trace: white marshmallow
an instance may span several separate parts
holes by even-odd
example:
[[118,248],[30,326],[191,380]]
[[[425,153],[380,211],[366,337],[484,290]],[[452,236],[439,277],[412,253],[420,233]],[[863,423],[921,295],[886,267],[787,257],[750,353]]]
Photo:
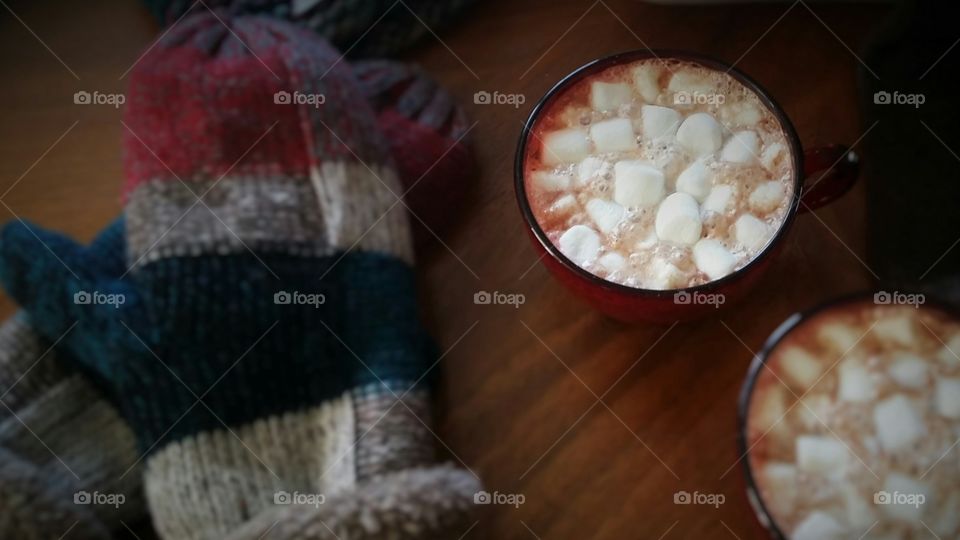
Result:
[[850,402],[865,402],[874,399],[876,395],[876,385],[874,380],[868,370],[857,360],[844,360],[839,367],[839,387],[838,391],[839,399]]
[[732,135],[728,140],[724,146],[721,153],[721,157],[722,161],[746,164],[751,164],[757,162],[760,144],[760,139],[754,131],[747,130],[738,132]]
[[772,231],[771,227],[763,221],[750,214],[743,214],[737,220],[734,225],[735,236],[739,244],[752,251],[758,251],[766,245],[771,235]]
[[590,128],[590,136],[593,140],[595,148],[599,152],[618,152],[636,149],[638,145],[630,120],[625,118],[615,118],[593,124]]
[[645,140],[652,140],[662,138],[672,138],[676,133],[682,121],[682,117],[680,113],[671,108],[652,105],[644,105],[641,109],[643,136]]
[[559,164],[580,161],[590,153],[590,145],[585,130],[572,128],[551,132],[543,136],[543,161],[547,164]]
[[781,351],[779,366],[783,371],[789,381],[793,383],[799,388],[805,390],[813,386],[819,379],[825,367],[818,359],[801,347],[795,346],[791,346]]
[[936,408],[939,414],[945,417],[953,419],[960,419],[960,378],[942,378],[937,381],[935,393]]
[[771,171],[775,169],[784,153],[785,147],[780,143],[773,143],[766,147],[760,157],[760,161],[764,168]]
[[567,194],[560,197],[550,206],[548,211],[553,214],[564,216],[573,213],[577,206],[577,201],[575,196],[571,194]]
[[818,339],[823,343],[831,348],[834,352],[845,353],[849,351],[859,342],[860,336],[855,328],[849,325],[838,322],[827,322],[821,326],[818,332]]
[[923,420],[907,397],[901,394],[897,394],[880,402],[875,406],[873,414],[874,423],[877,435],[882,448],[889,452],[897,452],[906,449],[927,432]]
[[729,207],[733,194],[733,188],[728,185],[717,185],[711,189],[703,204],[703,211],[721,214],[725,213]]
[[831,398],[824,394],[815,394],[803,396],[802,403],[795,409],[802,425],[809,430],[815,430],[821,427],[830,416],[831,409],[833,404]]
[[654,258],[649,265],[650,279],[649,288],[657,290],[666,290],[678,288],[684,284],[686,277],[676,266],[661,258]]
[[776,180],[772,180],[763,183],[756,187],[749,197],[749,204],[752,209],[762,214],[769,213],[776,209],[784,198],[786,191],[783,183]]
[[611,273],[621,271],[626,265],[627,261],[623,256],[616,252],[609,252],[600,257],[597,262],[602,267]]
[[795,528],[790,536],[791,540],[840,540],[846,537],[847,533],[843,526],[827,513],[820,511],[814,511],[809,515]]
[[783,514],[792,510],[797,492],[798,479],[796,467],[791,464],[776,462],[770,462],[764,465],[760,473],[763,479],[761,484],[772,493],[777,495],[766,502],[772,505],[775,512],[779,514]]
[[901,497],[907,496],[901,500],[890,500],[888,504],[878,505],[882,512],[891,519],[915,525],[921,525],[925,510],[925,504],[911,504],[912,499],[916,499],[917,503],[921,497],[925,502],[929,502],[931,493],[928,485],[915,479],[897,472],[892,472],[886,477],[883,487],[883,491],[889,494],[897,494]]
[[693,248],[693,256],[695,264],[699,270],[705,273],[712,280],[716,280],[730,274],[737,263],[737,258],[731,253],[717,240],[704,238],[697,242]]
[[927,362],[924,360],[912,354],[902,354],[897,357],[888,369],[889,376],[901,386],[908,388],[917,389],[923,388],[927,383]]
[[[913,315],[910,311],[906,311],[901,314],[885,317],[877,320],[872,329],[872,333],[883,342],[909,346],[915,343],[915,328]],[[912,308],[903,308],[909,310]]]
[[702,160],[696,160],[680,173],[676,181],[676,187],[677,191],[687,193],[694,197],[699,203],[703,203],[710,192],[708,169]]
[[955,509],[960,508],[960,493],[955,491],[944,502],[940,503],[940,511],[930,525],[934,532],[942,538],[948,537],[955,534],[960,528],[960,513]]
[[757,105],[749,102],[738,102],[727,104],[721,108],[720,113],[723,117],[727,125],[736,126],[755,126],[762,118],[762,114]]
[[665,196],[665,179],[662,171],[642,161],[618,161],[614,167],[614,200],[621,205],[627,207],[643,207],[655,205]]
[[959,334],[943,341],[947,342],[937,352],[937,359],[949,366],[955,366],[960,363],[960,338],[960,334]]
[[589,216],[601,231],[608,234],[613,231],[623,218],[625,211],[623,207],[617,203],[596,198],[589,200],[586,204],[586,211]]
[[607,162],[597,157],[590,156],[579,163],[577,167],[577,184],[580,186],[586,186],[593,177],[601,175],[609,168]]
[[699,208],[695,199],[687,193],[678,192],[670,195],[660,204],[655,220],[655,231],[661,240],[681,245],[693,245],[700,239],[702,231]]
[[796,440],[795,447],[798,470],[808,472],[829,475],[840,473],[849,461],[849,452],[842,442],[832,436],[799,435]]
[[867,531],[873,526],[876,521],[876,516],[872,507],[872,500],[865,497],[859,492],[857,487],[850,483],[846,483],[840,488],[846,512],[847,523],[854,528],[858,530]]
[[939,361],[949,366],[954,366],[960,363],[960,335],[955,335],[946,340],[944,345],[936,355]]
[[633,79],[634,85],[645,101],[649,103],[656,102],[660,92],[659,78],[662,72],[662,66],[650,63],[645,63],[638,66],[633,69]]
[[596,81],[591,84],[590,101],[591,107],[597,111],[604,111],[618,108],[621,105],[629,103],[632,99],[632,91],[629,85],[624,83],[611,83]]
[[709,113],[696,113],[686,118],[679,127],[676,136],[677,142],[691,155],[699,157],[711,154],[720,149],[722,141],[722,127]]
[[575,225],[562,234],[559,240],[559,247],[562,253],[579,265],[583,266],[591,261],[595,259],[601,247],[601,239],[598,233],[588,226],[580,225]]
[[752,407],[751,418],[751,424],[762,433],[766,433],[775,429],[788,426],[785,418],[787,411],[787,398],[785,390],[782,386],[775,385],[767,387],[764,391],[757,393],[755,397],[757,401],[756,405]]
[[711,94],[715,92],[716,88],[715,84],[708,78],[699,73],[683,70],[679,70],[674,72],[668,84],[667,89],[672,93],[681,92],[686,92],[690,94]]
[[540,170],[533,173],[534,182],[536,186],[545,191],[559,191],[569,189],[571,177],[568,175],[551,171],[544,171]]

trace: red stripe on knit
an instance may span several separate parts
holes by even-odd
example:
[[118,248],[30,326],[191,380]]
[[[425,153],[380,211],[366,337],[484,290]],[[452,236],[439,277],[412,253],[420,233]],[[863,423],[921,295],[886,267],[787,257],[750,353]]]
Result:
[[196,175],[216,178],[229,171],[234,175],[255,174],[259,175],[306,174],[311,161],[311,150],[304,145],[301,106],[274,103],[276,92],[292,91],[289,71],[278,51],[268,51],[257,58],[248,56],[211,60],[209,55],[193,49],[168,50],[151,64],[151,69],[136,71],[132,79],[125,119],[130,129],[124,133],[126,183],[124,192],[128,193],[139,183],[156,178],[168,178],[177,181],[170,173],[185,180]]
[[434,233],[438,233],[459,217],[459,208],[463,203],[476,171],[471,154],[463,141],[455,141],[390,109],[380,111],[378,122],[391,146],[391,150],[397,165],[407,204],[419,219],[413,219],[415,224],[422,220]]

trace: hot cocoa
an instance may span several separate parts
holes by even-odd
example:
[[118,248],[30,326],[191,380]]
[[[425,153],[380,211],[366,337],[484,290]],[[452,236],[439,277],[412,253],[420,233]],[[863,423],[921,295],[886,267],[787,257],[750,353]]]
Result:
[[539,225],[560,251],[577,265],[604,279],[633,287],[658,290],[684,288],[719,279],[745,266],[766,248],[787,217],[794,194],[794,162],[783,126],[758,95],[728,74],[686,61],[649,59],[611,67],[582,79],[561,92],[539,116],[524,158],[525,191]]
[[755,380],[747,413],[745,440],[748,462],[757,495],[780,532],[792,540],[960,538],[960,449],[960,321],[932,308],[886,305],[863,301],[828,309],[798,324],[773,348]]

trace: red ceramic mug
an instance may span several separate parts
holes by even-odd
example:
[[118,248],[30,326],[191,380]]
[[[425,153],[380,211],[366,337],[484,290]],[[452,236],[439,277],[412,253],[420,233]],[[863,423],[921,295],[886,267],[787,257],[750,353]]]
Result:
[[[857,179],[859,171],[859,158],[845,146],[834,145],[815,148],[805,152],[789,119],[781,108],[760,85],[741,72],[725,63],[693,53],[667,50],[641,50],[616,54],[585,64],[565,77],[544,95],[533,109],[522,130],[515,161],[515,189],[519,205],[533,243],[547,268],[565,287],[599,311],[613,318],[628,322],[646,321],[664,323],[695,318],[715,311],[716,304],[683,302],[684,298],[695,298],[699,295],[723,295],[724,305],[742,297],[759,278],[782,247],[787,233],[796,215],[815,209],[834,200],[850,189]],[[577,82],[612,66],[651,58],[673,59],[695,64],[728,74],[755,93],[781,124],[793,157],[794,195],[783,223],[766,248],[745,266],[724,277],[698,286],[668,290],[654,290],[631,287],[605,280],[582,268],[565,256],[550,240],[535,218],[527,197],[524,173],[530,139],[540,117],[568,87]]]

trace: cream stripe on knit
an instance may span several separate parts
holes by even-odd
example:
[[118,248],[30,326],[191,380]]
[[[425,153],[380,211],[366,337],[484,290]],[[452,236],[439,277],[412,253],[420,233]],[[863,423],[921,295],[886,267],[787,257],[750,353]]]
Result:
[[347,394],[310,409],[267,418],[229,431],[225,429],[210,431],[167,445],[148,458],[144,479],[146,493],[156,529],[162,538],[180,540],[206,540],[221,539],[252,516],[275,506],[275,495],[280,492],[326,495],[350,488],[356,483],[354,453],[354,409],[351,396]]
[[320,168],[311,170],[311,179],[318,198],[322,215],[326,223],[327,238],[330,245],[347,248],[357,243],[360,249],[394,254],[409,264],[414,264],[409,223],[405,207],[397,202],[397,198],[402,192],[399,180],[392,168],[375,165],[369,168],[362,164],[351,162],[323,163]]
[[[348,162],[324,164],[309,177],[281,176],[227,176],[218,181],[210,178],[179,181],[175,179],[156,179],[140,184],[130,193],[126,211],[126,224],[130,261],[142,264],[161,258],[210,254],[245,253],[248,248],[261,253],[269,252],[308,256],[323,256],[353,247],[392,255],[412,264],[412,250],[408,220],[404,206],[397,203],[393,193],[400,194],[399,182],[392,169]],[[201,204],[196,198],[204,194]]]

